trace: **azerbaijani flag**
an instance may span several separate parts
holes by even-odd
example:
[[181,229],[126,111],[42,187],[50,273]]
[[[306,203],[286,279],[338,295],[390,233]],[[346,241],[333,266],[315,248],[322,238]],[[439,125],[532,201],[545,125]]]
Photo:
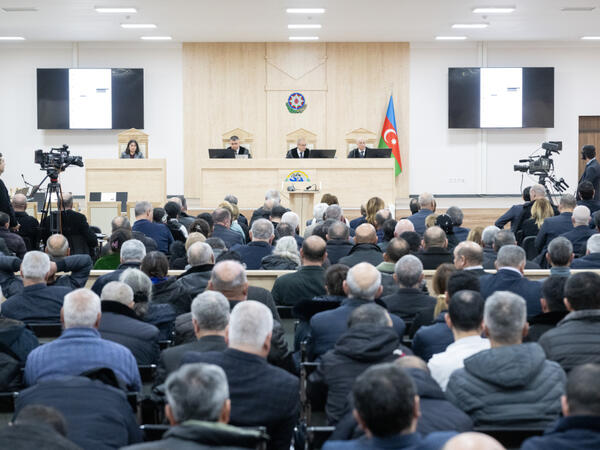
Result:
[[402,171],[402,166],[399,145],[396,128],[396,124],[392,94],[390,98],[386,115],[383,126],[380,140],[377,148],[391,148],[392,150],[391,157],[395,158],[395,176],[398,176]]

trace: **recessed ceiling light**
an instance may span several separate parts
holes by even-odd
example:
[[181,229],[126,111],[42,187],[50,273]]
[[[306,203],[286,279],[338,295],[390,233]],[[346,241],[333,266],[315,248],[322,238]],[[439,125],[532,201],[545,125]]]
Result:
[[475,7],[477,8],[473,8],[472,12],[474,13],[481,14],[501,14],[510,13],[514,12],[516,8],[514,7]]
[[34,7],[5,7],[1,9],[7,13],[18,12],[34,12],[38,11],[38,9]]
[[592,11],[596,8],[594,6],[590,6],[588,7],[567,7],[561,8],[561,11],[568,12],[587,12]]
[[287,7],[286,12],[292,14],[321,14],[325,13],[325,8],[288,8]]
[[25,40],[25,38],[24,37],[14,36],[0,36],[0,41],[18,41]]
[[465,40],[468,38],[465,36],[436,36],[435,39],[438,40]]
[[320,29],[323,27],[319,24],[288,24],[288,29]]
[[153,29],[157,27],[155,24],[139,24],[129,23],[120,24],[122,28],[131,29]]
[[583,40],[600,40],[600,36],[585,36],[580,38]]
[[473,23],[471,24],[454,24],[453,23],[452,28],[457,29],[481,29],[486,28],[490,25],[486,23]]
[[289,39],[291,41],[314,41],[319,40],[319,37],[317,36],[290,36]]
[[137,9],[132,7],[95,7],[95,11],[99,13],[137,13]]
[[152,40],[161,41],[166,40],[170,40],[173,38],[170,36],[142,36],[141,39],[144,40]]

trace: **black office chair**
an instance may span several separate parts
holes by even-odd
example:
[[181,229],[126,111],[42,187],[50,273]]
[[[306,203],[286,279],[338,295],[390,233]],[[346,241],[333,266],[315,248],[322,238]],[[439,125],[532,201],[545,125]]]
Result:
[[535,242],[536,236],[527,236],[523,241],[521,245],[524,250],[525,250],[526,254],[526,259],[528,260],[532,260],[538,255],[537,250],[535,246]]
[[63,329],[61,323],[27,323],[27,327],[40,339],[55,339],[59,337],[62,333]]
[[546,428],[542,427],[504,427],[484,426],[480,426],[475,428],[474,431],[480,432],[488,435],[499,441],[507,450],[514,449],[519,449],[524,441],[531,437],[543,435]]

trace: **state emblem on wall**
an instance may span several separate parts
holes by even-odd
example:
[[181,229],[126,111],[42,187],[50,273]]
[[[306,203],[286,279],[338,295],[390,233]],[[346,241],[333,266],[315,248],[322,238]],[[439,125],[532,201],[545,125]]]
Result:
[[290,94],[286,103],[287,108],[290,113],[301,113],[305,110],[307,106],[306,101],[304,95],[298,92]]

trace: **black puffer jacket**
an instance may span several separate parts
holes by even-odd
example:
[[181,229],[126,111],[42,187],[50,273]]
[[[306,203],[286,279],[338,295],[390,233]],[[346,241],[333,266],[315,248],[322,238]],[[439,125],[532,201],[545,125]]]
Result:
[[600,310],[581,310],[569,313],[566,317],[557,324],[556,328],[548,331],[541,336],[538,342],[544,350],[548,359],[558,362],[566,372],[578,365],[588,363],[600,363],[600,323]]
[[291,259],[280,255],[272,254],[262,258],[261,263],[260,269],[267,270],[295,270],[298,268],[299,264]]
[[556,362],[548,361],[542,348],[536,342],[517,345],[500,347],[482,351],[464,360],[464,368],[456,370],[451,376],[446,391],[446,398],[472,417],[476,425],[545,425],[557,420],[561,410],[560,398],[565,392],[566,377],[565,373]]
[[0,317],[0,342],[7,347],[17,356],[20,362],[24,364],[30,352],[39,345],[38,340],[34,333],[27,328],[23,322],[7,318]]
[[158,304],[163,303],[167,303],[172,305],[177,315],[190,312],[192,299],[188,293],[184,290],[182,286],[177,283],[178,280],[174,277],[171,277],[164,281],[152,285],[152,302]]

